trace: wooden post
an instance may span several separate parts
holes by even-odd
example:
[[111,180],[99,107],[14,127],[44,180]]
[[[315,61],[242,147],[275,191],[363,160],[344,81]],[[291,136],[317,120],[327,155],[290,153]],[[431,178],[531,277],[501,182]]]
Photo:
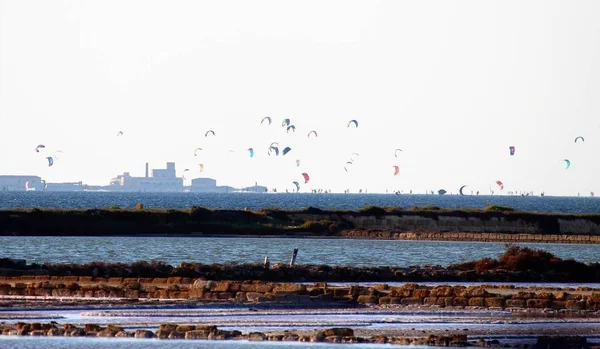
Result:
[[264,265],[264,268],[268,269],[270,266],[270,264],[268,256],[265,256],[264,262],[263,267]]
[[290,262],[290,266],[293,266],[295,262],[298,251],[298,248],[296,248],[293,250],[293,254]]

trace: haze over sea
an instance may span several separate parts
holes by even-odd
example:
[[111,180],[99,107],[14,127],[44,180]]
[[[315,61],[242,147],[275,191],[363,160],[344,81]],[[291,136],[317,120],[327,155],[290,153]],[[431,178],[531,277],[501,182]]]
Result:
[[147,208],[188,208],[195,206],[219,209],[257,209],[266,208],[297,209],[310,206],[325,209],[344,209],[353,210],[372,205],[388,207],[390,206],[408,208],[416,206],[436,205],[442,208],[482,208],[490,204],[503,205],[526,211],[558,213],[600,213],[600,199],[592,197],[576,197],[498,196],[418,195],[368,194],[334,194],[272,193],[266,194],[244,193],[136,193],[98,192],[0,192],[0,208],[76,208],[80,209],[93,208],[103,208],[116,206],[122,208],[134,208],[136,204],[141,203]]

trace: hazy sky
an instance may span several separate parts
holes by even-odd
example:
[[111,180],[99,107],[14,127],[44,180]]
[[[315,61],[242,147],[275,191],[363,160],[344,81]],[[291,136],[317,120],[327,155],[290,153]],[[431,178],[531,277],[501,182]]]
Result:
[[[163,168],[168,160],[176,162],[178,174],[190,167],[192,177],[211,176],[221,184],[237,186],[258,183],[283,190],[307,171],[312,181],[301,189],[321,188],[381,191],[396,189],[420,191],[443,188],[454,193],[465,183],[469,189],[486,191],[497,179],[504,182],[505,190],[543,190],[553,195],[600,194],[600,26],[598,1],[348,1],[126,1],[0,1],[0,174],[36,174],[50,181],[79,181],[107,185],[110,178],[125,171],[142,176],[146,160],[152,168]],[[294,149],[284,157],[267,157],[267,147],[273,140]],[[360,154],[349,173],[342,168],[353,151]],[[287,135],[280,121],[289,117],[297,132]],[[51,168],[44,157],[55,155],[57,150],[64,152]],[[274,118],[271,127],[259,123],[265,115]],[[359,121],[358,129],[345,127],[351,118]],[[205,149],[201,157],[192,155],[197,146]],[[253,147],[257,154],[250,160],[246,148]],[[319,137],[307,139],[309,130],[317,130]],[[35,154],[36,144],[46,144],[44,151]],[[216,132],[216,137],[203,137],[209,128]],[[571,169],[565,170],[564,158],[571,159]],[[400,166],[400,174],[394,177],[392,165]],[[517,148],[515,156],[508,155],[511,144]],[[205,173],[198,173],[199,163],[205,164]],[[394,158],[395,147],[404,151]],[[580,135],[586,142],[573,142]]]

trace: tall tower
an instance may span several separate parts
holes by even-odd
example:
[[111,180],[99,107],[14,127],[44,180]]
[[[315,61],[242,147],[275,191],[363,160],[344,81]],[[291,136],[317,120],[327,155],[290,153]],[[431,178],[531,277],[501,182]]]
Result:
[[149,165],[147,162],[145,165],[145,177],[148,178],[149,176]]

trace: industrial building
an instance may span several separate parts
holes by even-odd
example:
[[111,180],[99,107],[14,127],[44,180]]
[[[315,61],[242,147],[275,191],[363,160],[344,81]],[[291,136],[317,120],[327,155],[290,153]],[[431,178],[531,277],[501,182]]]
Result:
[[151,175],[149,173],[149,166],[146,162],[145,177],[132,177],[129,172],[124,172],[123,174],[111,179],[109,186],[104,189],[114,191],[127,191],[150,192],[183,192],[183,178],[176,176],[175,163],[171,162],[167,162],[166,169],[153,169]]
[[228,188],[221,187],[217,187],[215,179],[207,178],[196,178],[191,180],[190,192],[226,192]]
[[0,191],[116,191],[143,192],[182,192],[187,191],[201,193],[255,192],[256,193],[262,193],[267,192],[267,188],[256,184],[250,187],[239,189],[228,186],[218,186],[216,180],[211,178],[198,178],[192,179],[190,186],[184,188],[184,181],[182,177],[177,177],[174,162],[166,162],[166,168],[150,170],[147,162],[145,166],[145,173],[144,177],[133,177],[129,172],[125,172],[121,175],[112,178],[107,186],[97,186],[87,185],[80,182],[51,183],[43,180],[39,176],[16,175],[0,175]]

